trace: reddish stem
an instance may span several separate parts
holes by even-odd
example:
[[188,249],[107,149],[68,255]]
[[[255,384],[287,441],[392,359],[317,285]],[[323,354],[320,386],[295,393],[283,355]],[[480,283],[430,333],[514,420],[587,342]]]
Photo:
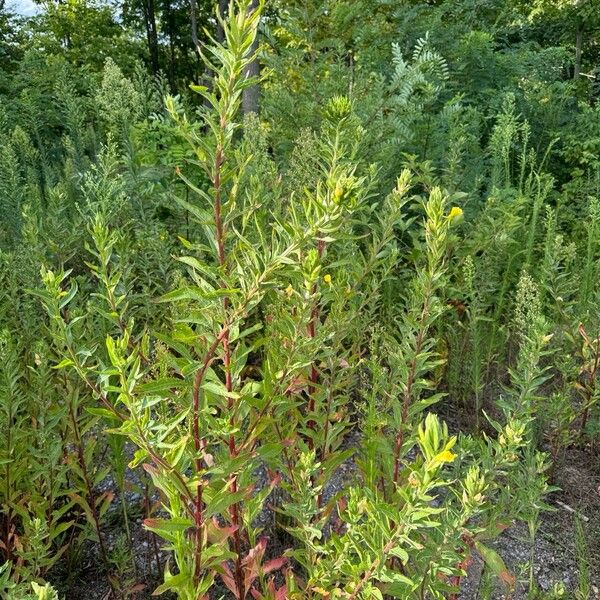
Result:
[[[222,184],[221,171],[225,158],[222,146],[218,145],[216,150],[214,170],[213,185],[215,192],[214,212],[217,248],[219,265],[224,273],[226,264],[225,235],[222,214]],[[236,502],[231,506],[230,513],[234,530],[233,537],[236,556],[235,563],[235,578],[239,599],[245,598],[246,594],[241,556],[240,504]],[[227,326],[222,329],[221,342],[223,349],[223,366],[225,374],[225,385],[228,395],[227,409],[230,415],[230,425],[233,432],[235,426],[236,408],[233,396],[233,384],[231,372],[231,351],[229,337],[229,327]],[[228,446],[230,457],[238,456],[235,437],[232,432],[229,437]],[[237,494],[237,477],[234,473],[231,477],[231,490],[233,494]],[[223,309],[225,316],[230,306],[229,298],[224,296],[222,302]],[[221,117],[221,127],[224,131],[227,124],[225,118]],[[227,288],[226,282],[222,279],[220,284],[221,288]]]
[[[315,399],[316,389],[316,385],[318,381],[319,375],[318,371],[314,362],[312,363],[310,373],[308,391],[309,400],[308,405],[308,414],[310,415],[314,413],[316,405]],[[308,327],[308,334],[310,338],[315,338],[317,333],[317,327],[320,316],[320,307],[316,299],[311,312],[311,316]],[[322,259],[325,249],[325,243],[322,239],[317,241],[317,251],[319,260]],[[316,424],[313,419],[309,419],[308,423],[308,427],[314,430]],[[312,289],[313,296],[317,293],[318,287],[317,283],[315,282]],[[314,442],[312,438],[309,438],[308,443],[311,450],[314,448]]]
[[[325,423],[323,437],[323,444],[320,461],[324,462],[327,457],[327,451],[329,431],[330,426],[331,410],[332,403],[333,399],[331,390],[332,390],[331,384],[328,389],[328,396],[326,413],[325,418]],[[320,510],[322,506],[323,496],[323,491],[322,489],[317,498],[317,506]]]
[[[464,559],[457,564],[457,569],[466,571],[469,567],[472,562],[472,550],[475,544],[473,539],[469,536],[466,535],[462,538],[465,543],[467,547]],[[459,574],[450,578],[450,584],[458,588],[460,585],[462,578]],[[458,593],[454,593],[450,595],[449,600],[458,600]]]
[[401,452],[404,443],[405,427],[408,420],[408,415],[412,398],[413,388],[416,377],[417,359],[421,353],[425,338],[426,331],[424,324],[427,318],[429,306],[429,302],[431,295],[431,291],[427,291],[420,318],[420,328],[417,335],[413,357],[409,366],[409,372],[405,391],[403,395],[403,402],[401,414],[401,422],[396,438],[394,452],[394,469],[393,482],[397,485],[399,475]]
[[[200,434],[199,422],[200,404],[200,395],[201,385],[208,369],[214,359],[217,349],[228,332],[228,328],[224,327],[214,340],[204,356],[202,367],[197,371],[195,375],[192,394],[193,400],[192,432],[196,454],[195,463],[195,468],[197,473],[202,472],[202,463],[201,452],[205,447],[205,443]],[[198,482],[196,489],[196,495],[194,501],[194,512],[195,534],[196,551],[195,570],[194,574],[197,581],[199,580],[201,568],[202,546],[203,504],[202,498],[203,492],[202,482]]]

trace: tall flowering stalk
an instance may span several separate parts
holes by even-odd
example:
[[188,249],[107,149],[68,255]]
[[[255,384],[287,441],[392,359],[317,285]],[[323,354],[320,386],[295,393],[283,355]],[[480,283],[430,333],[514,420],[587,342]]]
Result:
[[[439,291],[443,285],[446,268],[446,258],[450,226],[462,218],[462,210],[458,207],[454,207],[445,215],[446,199],[440,188],[434,188],[425,206],[426,217],[425,226],[425,258],[413,281],[407,315],[401,328],[403,352],[405,364],[400,407],[397,413],[399,417],[396,427],[396,434],[394,446],[394,459],[393,480],[394,484],[398,483],[402,458],[402,453],[409,423],[409,416],[412,405],[421,399],[422,392],[429,386],[423,376],[436,366],[438,359],[434,351],[435,338],[431,336],[430,331],[434,323],[443,313],[445,308],[439,297]],[[436,395],[429,401],[434,402],[440,395]]]

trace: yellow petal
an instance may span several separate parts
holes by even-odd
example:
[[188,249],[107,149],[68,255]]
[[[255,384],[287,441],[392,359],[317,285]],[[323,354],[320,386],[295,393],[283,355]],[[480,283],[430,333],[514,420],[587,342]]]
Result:
[[456,457],[456,455],[449,450],[444,450],[436,456],[434,460],[445,463],[454,461]]
[[463,216],[463,212],[461,208],[459,207],[454,206],[450,211],[448,218],[449,220],[453,220],[459,218]]

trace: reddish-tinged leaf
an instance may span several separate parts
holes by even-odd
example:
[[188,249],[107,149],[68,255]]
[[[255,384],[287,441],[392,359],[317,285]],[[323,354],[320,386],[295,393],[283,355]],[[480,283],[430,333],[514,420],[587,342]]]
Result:
[[515,586],[516,582],[516,576],[506,569],[503,569],[499,574],[499,578],[511,589]]
[[307,382],[305,378],[301,376],[296,376],[289,385],[286,389],[284,393],[290,395],[294,394],[298,394],[302,392],[307,390],[308,386]]
[[279,569],[283,567],[288,561],[287,557],[282,557],[273,559],[264,564],[262,570],[263,574],[267,574]]
[[270,478],[270,488],[274,488],[278,486],[282,479],[282,477],[281,473],[273,471],[269,469],[268,474]]
[[255,563],[257,558],[262,559],[267,546],[268,538],[264,537],[259,540],[256,546],[250,549],[247,555],[243,560],[243,564],[251,564]]
[[219,544],[230,538],[237,529],[237,526],[225,526],[221,527],[216,517],[213,517],[210,523],[207,524],[207,536],[209,541],[214,544]]
[[239,593],[234,579],[228,564],[225,562],[220,565],[223,571],[220,576],[225,586],[233,593],[236,598],[239,598]]
[[276,600],[286,600],[287,598],[287,587],[284,583],[284,585],[276,591],[276,595],[275,596]]
[[516,582],[516,577],[507,569],[503,560],[497,552],[491,548],[476,541],[475,546],[477,550],[490,570],[507,586],[512,589]]
[[[274,600],[287,600],[287,588],[285,583],[281,588],[277,589],[272,578],[267,585],[267,590],[270,598]],[[265,600],[266,597],[264,595],[254,588],[249,591],[255,600]]]
[[147,528],[157,528],[159,524],[159,523],[158,519],[152,518],[148,518],[143,521],[143,526]]
[[253,583],[259,575],[259,570],[267,545],[267,538],[261,538],[256,546],[249,551],[243,562],[245,572],[244,579],[245,588],[249,590]]
[[158,470],[155,466],[148,463],[143,463],[142,467],[150,476],[154,476],[154,475],[158,474]]

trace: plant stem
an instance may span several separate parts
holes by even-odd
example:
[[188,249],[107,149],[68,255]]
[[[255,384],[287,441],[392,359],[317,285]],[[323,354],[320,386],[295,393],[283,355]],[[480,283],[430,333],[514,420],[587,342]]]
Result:
[[403,402],[401,414],[401,421],[396,438],[394,453],[394,469],[393,482],[397,485],[399,474],[401,451],[404,443],[405,427],[408,420],[408,415],[412,398],[412,391],[416,376],[417,359],[421,352],[425,339],[426,329],[425,324],[429,311],[429,302],[433,291],[429,285],[425,296],[419,322],[419,330],[416,337],[414,352],[409,367],[409,372],[406,387],[403,396]]
[[[309,400],[307,410],[309,416],[314,413],[316,405],[315,397],[316,391],[316,385],[318,381],[319,375],[317,368],[313,361],[310,372],[308,392]],[[310,338],[315,338],[317,333],[317,327],[320,316],[320,309],[316,298],[311,311],[311,315],[308,328],[308,334]],[[319,238],[317,245],[317,251],[319,262],[322,258],[325,250],[325,242]],[[309,417],[308,428],[315,430],[315,423],[313,419]],[[316,281],[312,288],[312,295],[315,296],[318,290],[318,285]],[[314,449],[314,442],[312,438],[309,438],[308,443],[310,450]]]
[[[214,214],[218,257],[218,261],[224,277],[226,266],[225,236],[222,213],[222,169],[225,159],[223,147],[219,141],[216,148],[213,179],[212,184],[215,191]],[[230,345],[229,326],[225,325],[222,331],[221,342],[223,349],[223,367],[225,375],[225,387],[228,394],[227,409],[230,415],[230,425],[232,433],[230,433],[228,444],[229,455],[232,459],[237,456],[237,450],[234,432],[235,427],[237,408],[232,394],[233,390],[233,384],[231,372],[231,358],[232,354]],[[234,528],[233,538],[236,557],[235,562],[235,577],[238,594],[238,598],[242,600],[246,597],[246,591],[244,585],[244,577],[241,558],[240,506],[239,502],[233,502],[230,512]],[[230,306],[230,299],[225,296],[222,300],[223,311],[227,323],[227,316]],[[237,476],[234,472],[231,476],[231,494],[236,494],[238,490],[237,485]],[[222,116],[220,122],[221,131],[225,131],[227,124],[226,118]],[[221,288],[227,288],[227,282],[222,278],[220,284]]]
[[[157,576],[161,575],[162,568],[156,534],[154,532],[148,531],[152,544],[157,570]],[[151,508],[149,492],[149,486],[147,476],[144,482],[144,506],[147,519],[151,517]],[[151,559],[148,554],[148,565],[151,575]]]
[[131,554],[131,559],[134,572],[136,579],[138,574],[137,564],[135,560],[134,548],[130,529],[129,518],[128,514],[127,505],[124,493],[124,486],[120,491],[120,497],[123,515],[125,532],[126,532],[128,547]]
[[[68,412],[72,423],[77,455],[77,460],[81,469],[88,502],[101,553],[102,559],[106,567],[109,567],[108,552],[102,534],[100,525],[100,521],[96,505],[96,495],[91,482],[85,459],[82,439],[72,403],[69,402]],[[109,579],[110,586],[114,593],[114,586]]]

